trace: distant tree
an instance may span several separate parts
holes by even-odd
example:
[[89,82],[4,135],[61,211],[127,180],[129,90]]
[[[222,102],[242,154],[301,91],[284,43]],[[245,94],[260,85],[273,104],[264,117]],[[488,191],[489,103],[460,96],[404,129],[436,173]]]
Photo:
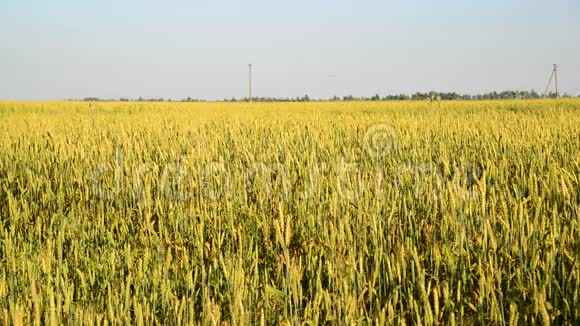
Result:
[[456,94],[452,93],[440,93],[432,91],[428,93],[428,98],[430,101],[434,101],[447,100],[456,99]]
[[414,100],[425,100],[429,98],[428,94],[424,93],[417,92],[411,96],[411,99]]

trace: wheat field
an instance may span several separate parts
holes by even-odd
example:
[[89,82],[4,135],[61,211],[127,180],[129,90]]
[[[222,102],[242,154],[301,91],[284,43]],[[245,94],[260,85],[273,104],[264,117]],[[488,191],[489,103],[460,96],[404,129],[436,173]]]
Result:
[[0,102],[0,324],[212,324],[382,324],[569,324],[580,320],[580,99],[531,101],[235,103],[180,103],[98,102],[90,109],[86,102]]

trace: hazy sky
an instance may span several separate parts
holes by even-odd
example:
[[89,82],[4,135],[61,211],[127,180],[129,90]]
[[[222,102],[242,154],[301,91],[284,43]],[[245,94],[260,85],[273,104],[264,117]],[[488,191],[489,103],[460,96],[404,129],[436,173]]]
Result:
[[391,1],[295,0],[291,1],[225,0],[182,1],[40,0],[0,0],[0,99],[59,99],[89,97],[159,97],[179,99],[187,96],[210,99],[247,96],[247,63],[254,64],[254,96],[294,97],[308,94],[315,97],[326,97],[348,95],[364,96],[434,90],[476,93],[494,90],[516,89],[544,91],[553,63],[561,64],[560,81],[562,91],[580,95],[580,0],[545,0],[435,1],[403,0]]

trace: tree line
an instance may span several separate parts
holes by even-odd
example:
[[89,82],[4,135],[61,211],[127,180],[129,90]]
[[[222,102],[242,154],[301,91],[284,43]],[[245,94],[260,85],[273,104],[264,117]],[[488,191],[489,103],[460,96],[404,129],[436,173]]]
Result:
[[[509,90],[500,92],[495,91],[481,94],[462,94],[455,92],[417,92],[413,94],[398,94],[382,96],[378,94],[368,97],[357,97],[350,95],[341,97],[337,96],[329,98],[312,98],[308,95],[297,97],[287,97],[283,98],[277,97],[252,97],[252,102],[299,102],[322,101],[406,101],[410,100],[421,101],[431,100],[432,101],[441,100],[445,101],[452,100],[503,100],[526,99],[541,99],[543,96],[534,90],[526,91]],[[103,99],[95,97],[82,98],[82,101],[110,101],[133,102],[204,102],[207,100],[189,97],[178,100],[174,100],[170,98],[145,98],[141,97],[134,99],[125,98],[113,99]],[[242,98],[238,99],[233,97],[220,100],[218,101],[227,102],[248,102],[249,98]],[[574,97],[566,93],[559,96],[563,98],[570,98]],[[550,93],[545,97],[552,98],[556,98],[556,93]],[[580,93],[576,97],[580,98]],[[79,99],[71,99],[77,101]]]

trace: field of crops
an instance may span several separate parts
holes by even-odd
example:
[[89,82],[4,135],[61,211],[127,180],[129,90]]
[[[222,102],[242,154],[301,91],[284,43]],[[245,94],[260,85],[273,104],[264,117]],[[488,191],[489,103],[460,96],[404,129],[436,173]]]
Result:
[[535,324],[570,323],[580,319],[580,100],[440,102],[238,103],[96,103],[91,110],[86,102],[0,102],[0,324],[158,323],[247,324],[386,324]]

